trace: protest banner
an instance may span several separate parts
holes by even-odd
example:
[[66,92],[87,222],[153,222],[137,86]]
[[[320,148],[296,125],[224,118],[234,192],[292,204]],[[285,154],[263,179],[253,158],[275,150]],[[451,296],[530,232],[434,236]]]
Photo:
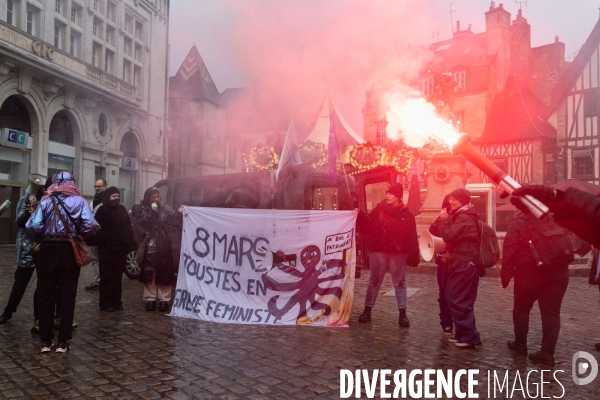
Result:
[[246,324],[293,324],[327,326],[347,326],[352,306],[356,262],[355,211],[263,210],[185,207],[182,240],[177,287],[170,315],[207,321]]

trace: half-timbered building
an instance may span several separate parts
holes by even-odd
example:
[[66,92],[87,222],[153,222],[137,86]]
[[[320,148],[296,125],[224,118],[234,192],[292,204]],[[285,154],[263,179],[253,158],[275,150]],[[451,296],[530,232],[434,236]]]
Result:
[[558,129],[558,147],[556,156],[557,180],[577,179],[600,185],[600,157],[599,128],[600,64],[600,20],[577,55],[555,87],[552,92],[552,102],[551,115],[549,119]]

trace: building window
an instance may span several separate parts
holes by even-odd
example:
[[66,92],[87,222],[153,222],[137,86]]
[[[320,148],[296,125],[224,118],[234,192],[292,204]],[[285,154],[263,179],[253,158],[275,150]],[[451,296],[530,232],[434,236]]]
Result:
[[433,95],[434,84],[434,80],[433,77],[427,77],[422,80],[422,92],[425,96],[429,97],[429,96]]
[[459,110],[461,111],[457,111],[453,112],[454,116],[453,121],[452,121],[455,127],[461,132],[465,132],[465,111],[463,110]]
[[75,34],[71,33],[70,36],[70,40],[69,53],[73,56],[75,56],[75,52],[76,48],[75,43],[76,37],[75,39]]
[[588,116],[594,116],[598,114],[598,94],[595,90],[591,92],[585,93],[584,101],[585,103],[585,115]]
[[457,84],[457,89],[460,90],[465,90],[466,88],[466,71],[459,71],[453,73],[453,78],[454,80]]
[[71,12],[71,16],[70,18],[73,23],[77,23],[77,9],[73,6],[72,5]]
[[230,146],[229,153],[228,163],[228,167],[233,169],[236,168],[237,150],[237,148],[233,146]]
[[129,15],[126,15],[125,20],[125,31],[132,33],[133,27],[132,29],[133,21],[133,17]]
[[28,34],[33,35],[34,33],[34,14],[33,10],[29,9],[27,11],[26,26],[26,30]]
[[13,25],[14,15],[14,1],[12,0],[7,0],[7,15],[6,20],[8,24]]
[[142,38],[142,32],[143,34],[142,28],[142,24],[136,21],[135,26],[135,36],[136,38],[141,40]]
[[63,0],[55,0],[55,12],[59,14],[61,14],[62,6],[61,1]]
[[124,61],[123,66],[123,81],[130,83],[131,65],[131,63],[127,61]]
[[135,67],[134,70],[134,83],[133,81],[134,86],[139,87],[141,82],[141,68],[137,67]]
[[384,144],[385,134],[385,129],[386,125],[385,121],[379,121],[375,123],[375,129],[374,144],[380,146]]
[[136,45],[135,48],[135,55],[134,55],[136,60],[141,62],[142,60],[142,56],[141,58],[142,52],[142,47],[138,45]]
[[590,178],[594,177],[594,168],[593,151],[589,149],[585,150],[572,150],[573,164],[573,178]]
[[62,31],[60,26],[59,25],[55,25],[54,32],[54,45],[55,47],[60,49],[61,47]]
[[105,168],[96,166],[95,169],[95,180],[105,179]]
[[98,0],[93,0],[93,10],[98,11]]
[[107,44],[115,45],[114,44],[114,29],[109,29],[108,24],[106,27],[106,40]]
[[93,22],[92,28],[93,34],[94,36],[98,36],[98,24],[96,19],[94,19]]
[[99,50],[97,46],[93,46],[92,51],[92,64],[94,67],[98,67],[98,52]]
[[131,45],[132,43],[130,39],[126,37],[124,39],[124,53],[128,55],[131,55]]
[[105,66],[104,70],[108,73],[113,74],[114,58],[114,53],[112,52],[107,50],[105,56]]

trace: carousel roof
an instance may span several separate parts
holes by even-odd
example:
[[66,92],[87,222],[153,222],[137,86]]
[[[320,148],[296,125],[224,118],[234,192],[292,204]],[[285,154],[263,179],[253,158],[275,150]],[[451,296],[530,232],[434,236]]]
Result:
[[309,123],[304,131],[298,135],[300,142],[307,140],[328,145],[330,126],[332,120],[340,146],[349,146],[364,143],[364,140],[353,130],[340,113],[338,109],[328,93],[325,97],[317,112]]

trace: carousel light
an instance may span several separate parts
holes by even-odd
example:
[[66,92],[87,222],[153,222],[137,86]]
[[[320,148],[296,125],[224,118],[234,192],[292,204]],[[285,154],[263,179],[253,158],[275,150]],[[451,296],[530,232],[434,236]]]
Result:
[[266,145],[260,145],[261,144],[251,149],[248,154],[243,154],[244,161],[246,165],[247,172],[256,171],[267,171],[274,170],[274,167],[279,163],[279,157],[274,148]]

